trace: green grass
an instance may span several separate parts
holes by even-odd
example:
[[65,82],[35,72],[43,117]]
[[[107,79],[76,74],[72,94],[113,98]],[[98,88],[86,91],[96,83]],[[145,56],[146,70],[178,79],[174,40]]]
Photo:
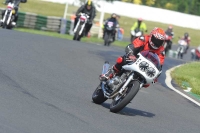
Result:
[[[172,77],[176,82],[179,86],[182,86],[182,82],[184,81],[189,83],[189,84],[192,89],[191,91],[196,94],[200,95],[200,72],[199,70],[200,66],[200,62],[191,62],[193,63],[188,63],[182,66],[175,69],[171,74]],[[184,89],[186,88],[181,87]]]
[[[20,8],[19,10],[23,12],[29,12],[38,14],[43,15],[50,16],[54,16],[63,17],[64,10],[65,6],[64,4],[53,3],[49,2],[44,2],[40,0],[28,0],[28,2],[24,4],[22,3],[20,4]],[[190,34],[191,38],[191,45],[194,46],[198,46],[199,44],[199,42],[200,30],[195,30],[193,29],[176,26],[172,26],[174,27],[175,37],[173,41],[176,45],[179,36],[183,36],[184,33],[187,32]],[[133,24],[136,20],[135,18],[131,18],[123,16],[121,16],[121,18],[119,20],[120,25],[125,31],[125,37],[130,37],[130,29]],[[155,27],[160,27],[164,29],[168,28],[168,24],[158,23],[159,22],[145,21],[144,19],[144,22],[146,22],[148,30],[147,34],[148,33]],[[79,8],[71,5],[69,5],[68,10],[68,14],[72,14],[74,12]],[[100,14],[98,11],[96,19],[98,19],[100,18]],[[105,15],[105,19],[109,17],[111,15],[106,13]],[[1,4],[0,5],[0,7],[5,7],[5,5]],[[0,0],[1,3],[5,0]],[[66,17],[69,18],[69,17],[70,16]]]
[[[55,32],[43,31],[36,30],[32,29],[20,28],[16,28],[15,30],[23,32],[26,32],[36,34],[55,37],[66,39],[71,40],[73,39],[73,36],[65,34],[60,34]],[[80,40],[83,42],[92,43],[96,43],[103,44],[103,40],[101,39],[96,38],[98,37],[91,37],[89,38],[85,37]],[[121,46],[119,47],[124,47],[128,45],[129,43],[130,42],[120,41],[116,41],[112,44],[111,45]]]

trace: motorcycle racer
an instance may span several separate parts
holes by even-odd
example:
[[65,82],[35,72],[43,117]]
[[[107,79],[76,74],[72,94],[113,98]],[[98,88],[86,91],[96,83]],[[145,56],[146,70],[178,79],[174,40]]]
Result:
[[[157,54],[160,60],[161,68],[160,72],[162,72],[162,67],[164,63],[165,58],[165,54],[163,45],[165,41],[165,32],[163,29],[156,27],[151,31],[150,35],[141,36],[141,37],[135,39],[132,43],[127,46],[125,50],[128,54],[128,58],[131,60],[136,61],[136,56],[139,52],[148,50]],[[108,70],[108,72],[102,75],[100,75],[100,80],[103,81],[113,77],[112,76],[116,73],[118,73],[121,71],[123,64],[124,66],[127,62],[126,61],[126,56],[121,56],[117,58],[116,63],[112,68]],[[149,85],[149,84],[145,86],[143,87],[148,87]],[[154,81],[157,82],[157,79]]]

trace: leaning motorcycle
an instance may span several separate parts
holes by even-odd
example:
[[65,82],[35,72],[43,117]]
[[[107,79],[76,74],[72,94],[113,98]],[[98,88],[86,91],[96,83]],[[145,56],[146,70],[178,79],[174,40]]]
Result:
[[[160,62],[158,55],[152,52],[148,51],[143,51],[139,53],[138,52],[137,59],[134,63],[132,60],[128,59],[128,54],[125,55],[127,63],[129,64],[122,66],[122,71],[119,73],[114,75],[113,78],[109,79],[106,81],[101,81],[100,83],[94,92],[92,96],[93,102],[97,104],[101,104],[107,100],[108,99],[112,99],[112,103],[110,105],[110,111],[116,113],[123,109],[136,95],[141,88],[145,85],[149,84],[154,83],[155,80],[160,74],[161,67]],[[102,74],[103,74],[108,71],[109,67],[109,63],[107,62],[106,62],[103,67]]]
[[106,46],[110,46],[110,45],[113,41],[113,39],[115,35],[115,27],[113,22],[112,21],[108,21],[105,25],[105,27],[104,31],[105,29],[104,33],[105,31],[104,35],[105,33],[104,38],[104,45]]
[[187,43],[184,39],[180,39],[178,42],[178,46],[179,45],[177,49],[178,57],[178,58],[183,59],[183,56],[185,52],[187,47]]
[[137,29],[131,31],[131,43],[133,41],[138,37],[142,36],[143,34],[142,30],[141,32],[139,28],[135,28]]
[[1,23],[2,27],[3,28],[7,29],[11,29],[17,24],[14,22],[15,14],[14,3],[9,2],[6,9]]
[[166,33],[165,39],[166,37],[164,45],[165,53],[166,53],[171,49],[172,43],[172,35]]
[[75,28],[74,29],[74,35],[73,40],[81,41],[79,40],[81,40],[81,36],[82,38],[85,32],[85,27],[88,21],[89,16],[88,15],[84,13],[80,13],[80,16]]

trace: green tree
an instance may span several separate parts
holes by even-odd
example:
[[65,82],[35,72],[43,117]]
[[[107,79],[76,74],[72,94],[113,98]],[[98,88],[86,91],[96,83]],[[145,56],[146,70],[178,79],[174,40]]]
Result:
[[186,13],[188,8],[188,6],[187,1],[182,1],[182,2],[178,4],[177,10],[181,12]]
[[156,0],[146,0],[145,5],[146,5],[150,6],[155,4]]

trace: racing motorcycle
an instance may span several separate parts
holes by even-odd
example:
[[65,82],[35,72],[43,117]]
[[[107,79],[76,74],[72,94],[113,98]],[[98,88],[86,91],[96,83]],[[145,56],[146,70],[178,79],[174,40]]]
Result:
[[89,16],[88,15],[84,13],[80,13],[80,16],[75,28],[74,29],[74,35],[73,40],[81,41],[79,40],[81,40],[81,36],[82,38],[85,32],[85,25],[87,24]]
[[[98,104],[102,104],[104,102],[108,99],[112,99],[112,103],[110,105],[110,111],[116,113],[123,109],[135,96],[141,88],[145,85],[149,84],[154,83],[155,79],[161,74],[161,68],[160,61],[158,55],[152,52],[148,51],[143,51],[137,54],[137,60],[134,62],[126,57],[126,61],[129,63],[123,66],[122,67],[122,71],[119,73],[114,75],[113,78],[109,79],[106,81],[101,81],[97,88],[96,89],[93,93],[92,98],[94,103]],[[105,62],[103,66],[102,74],[103,74],[108,71],[109,67],[109,62]],[[128,53],[124,56],[128,57]]]
[[164,42],[165,53],[166,53],[171,49],[172,43],[172,35],[171,34],[167,32],[165,38],[166,36],[165,44]]
[[113,39],[115,35],[115,27],[113,22],[112,21],[108,21],[105,25],[105,29],[104,33],[105,31],[104,40],[104,45],[106,46],[110,46],[110,45],[113,41]]
[[139,28],[135,28],[137,29],[131,31],[131,43],[133,41],[138,37],[142,36],[143,34],[142,30],[141,32]]
[[3,18],[1,22],[2,28],[9,29],[11,29],[17,24],[13,21],[15,17],[15,14],[14,3],[9,2],[5,11]]
[[183,59],[183,55],[185,52],[187,47],[187,43],[184,39],[180,39],[178,42],[179,45],[177,49],[178,57],[179,58]]

